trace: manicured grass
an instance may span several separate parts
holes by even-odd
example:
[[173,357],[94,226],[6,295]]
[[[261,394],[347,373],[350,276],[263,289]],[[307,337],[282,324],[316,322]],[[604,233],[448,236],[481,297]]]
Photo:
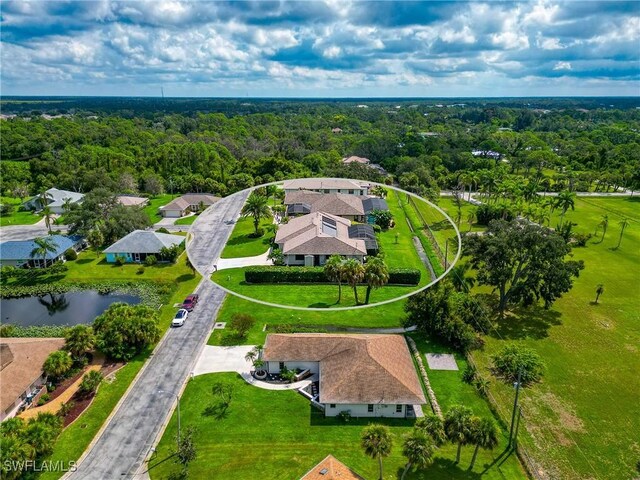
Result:
[[249,235],[254,232],[253,222],[253,218],[240,218],[236,223],[231,235],[225,246],[220,258],[226,258],[249,257],[263,254],[268,250],[274,235],[270,233],[265,229],[273,222],[270,220],[262,220],[260,226],[265,230],[265,234],[261,237],[252,239]]
[[[337,419],[325,418],[322,413],[312,408],[307,400],[294,391],[268,391],[246,384],[236,373],[201,375],[190,380],[181,401],[181,414],[182,430],[192,425],[197,429],[194,438],[198,456],[189,466],[190,478],[207,478],[215,471],[215,479],[243,479],[282,480],[299,478],[328,454],[332,454],[366,478],[377,478],[378,464],[364,454],[360,446],[360,437],[363,427],[372,422],[387,424],[392,432],[394,445],[390,456],[384,459],[384,479],[397,479],[406,461],[401,452],[403,436],[411,430],[412,420],[354,419],[346,424]],[[438,451],[434,464],[423,471],[408,474],[406,479],[450,479],[475,477],[487,467],[483,479],[525,478],[516,462],[509,456],[504,462],[496,460],[503,449],[488,452],[480,451],[473,474],[467,471],[473,448],[464,447],[460,465],[454,465],[455,446],[447,445]],[[179,468],[172,458],[177,432],[177,415],[174,414],[157,448],[157,456],[149,463],[151,479],[163,479]],[[214,401],[211,392],[212,385],[221,380],[234,386],[233,398],[227,413],[221,418],[203,415],[203,410]]]
[[177,225],[190,225],[194,223],[194,221],[199,217],[196,215],[190,215],[192,216],[183,217],[176,220],[174,224]]
[[150,198],[148,204],[144,208],[152,223],[156,223],[164,218],[159,214],[158,209],[163,206],[171,202],[175,197],[176,195],[164,194],[154,197]]
[[[637,373],[640,369],[640,294],[637,282],[640,265],[640,216],[638,212],[640,201],[634,198],[578,198],[575,211],[567,212],[566,219],[578,224],[574,230],[593,233],[603,214],[609,214],[609,229],[604,241],[600,243],[600,235],[589,241],[586,248],[574,248],[573,255],[575,260],[584,260],[585,266],[571,291],[556,302],[550,311],[540,308],[518,311],[499,322],[497,328],[487,339],[485,350],[474,353],[474,357],[488,377],[489,357],[506,343],[514,341],[532,348],[541,355],[547,366],[542,383],[525,389],[521,396],[525,421],[521,426],[521,442],[552,478],[588,478],[613,479],[633,477],[638,456],[636,432],[640,431],[640,378]],[[513,397],[513,389],[493,378],[491,390],[505,416],[509,416]],[[617,222],[628,217],[632,223],[626,228],[620,249],[614,250],[620,230]],[[593,304],[597,284],[604,284],[605,290],[598,305]]]
[[18,211],[19,206],[23,203],[20,199],[11,197],[0,197],[0,204],[4,204],[13,205],[14,207],[13,211],[8,215],[0,216],[0,226],[23,225],[31,225],[37,223],[42,217],[30,211]]

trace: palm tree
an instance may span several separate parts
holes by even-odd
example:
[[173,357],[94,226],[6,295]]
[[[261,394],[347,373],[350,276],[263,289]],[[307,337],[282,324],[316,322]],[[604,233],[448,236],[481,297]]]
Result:
[[408,460],[401,477],[401,480],[404,480],[407,472],[412,468],[416,468],[423,469],[429,466],[433,460],[433,455],[436,447],[432,439],[423,431],[419,429],[415,429],[404,439],[403,450],[403,454]]
[[56,253],[58,245],[52,237],[39,237],[34,239],[35,246],[30,253],[30,258],[34,259],[40,256],[46,268],[46,258],[48,253]]
[[272,197],[273,199],[273,205],[276,206],[276,197],[279,189],[277,185],[269,185],[265,187],[265,193],[267,197]]
[[564,217],[568,209],[575,210],[575,198],[576,196],[574,192],[566,191],[562,191],[557,196],[554,203],[556,208],[562,209],[560,220],[560,225],[564,224],[563,223]]
[[45,206],[41,211],[43,217],[45,222],[45,225],[47,229],[49,234],[51,234],[51,226],[53,218],[54,213],[53,212],[49,206]]
[[41,210],[45,207],[50,203],[49,200],[53,200],[53,195],[47,191],[43,191],[42,193],[38,195],[38,199],[37,202],[39,203]]
[[98,252],[100,247],[104,244],[105,240],[103,235],[100,229],[94,228],[88,233],[86,238],[88,242],[94,250],[96,254],[96,259],[98,256]]
[[62,208],[65,215],[69,213],[72,208],[72,199],[70,198],[65,198],[63,201],[63,203]]
[[599,225],[603,230],[602,236],[600,242],[601,244],[604,239],[608,226],[608,215],[604,215],[602,216],[602,220],[599,224]]
[[382,480],[383,476],[383,469],[382,458],[387,456],[391,453],[392,445],[392,438],[388,427],[376,424],[371,424],[363,429],[361,436],[361,445],[364,450],[365,454],[373,459],[378,459],[379,465],[379,479]]
[[466,218],[466,220],[469,226],[469,232],[471,231],[473,223],[475,222],[475,214],[472,210],[471,212],[469,212]]
[[479,448],[490,450],[496,447],[498,443],[497,429],[495,424],[491,418],[483,418],[473,417],[471,423],[471,431],[470,442],[475,445],[474,451],[470,465],[468,470],[472,470],[474,466]]
[[344,278],[347,283],[353,288],[354,292],[355,299],[356,305],[359,303],[358,299],[357,284],[363,282],[365,275],[365,269],[363,265],[358,261],[354,259],[350,259],[345,261],[343,266],[344,270]]
[[272,218],[272,213],[268,205],[268,200],[266,196],[259,194],[254,191],[249,196],[241,211],[241,215],[244,217],[253,217],[254,231],[256,237],[259,236],[259,227],[261,219],[268,219]]
[[604,285],[602,284],[598,284],[596,289],[596,293],[595,304],[599,304],[598,303],[599,298],[604,291]]
[[623,219],[619,224],[621,226],[621,230],[619,238],[618,243],[615,248],[616,250],[620,246],[622,238],[624,231],[629,224],[629,222],[627,219]]
[[475,278],[467,275],[471,269],[471,265],[468,261],[467,263],[458,263],[452,270],[450,278],[455,289],[459,292],[463,292],[468,293],[475,284]]
[[84,324],[79,324],[69,329],[65,335],[65,344],[64,349],[70,352],[72,356],[76,357],[76,358],[81,356],[88,351],[92,350],[95,344],[96,340],[92,327]]
[[453,443],[457,443],[458,445],[456,459],[456,464],[460,462],[461,447],[470,441],[472,412],[469,408],[459,405],[455,405],[446,413],[444,420],[444,429],[448,439]]
[[370,191],[371,195],[377,196],[381,198],[386,198],[387,194],[387,192],[385,188],[381,186],[374,186]]
[[58,378],[65,374],[71,367],[73,362],[68,352],[60,350],[51,353],[45,361],[42,368],[45,375]]
[[365,271],[364,281],[367,283],[367,287],[365,300],[365,304],[369,303],[370,294],[372,289],[381,287],[388,283],[389,279],[389,271],[387,266],[381,257],[370,257],[364,267]]
[[416,427],[422,430],[431,437],[435,445],[438,447],[442,446],[447,440],[446,433],[445,435],[443,420],[435,414],[429,414],[418,419],[415,424]]
[[325,264],[324,269],[324,273],[328,280],[333,282],[337,282],[339,291],[337,303],[340,303],[341,299],[341,284],[344,279],[344,259],[338,255],[332,255]]

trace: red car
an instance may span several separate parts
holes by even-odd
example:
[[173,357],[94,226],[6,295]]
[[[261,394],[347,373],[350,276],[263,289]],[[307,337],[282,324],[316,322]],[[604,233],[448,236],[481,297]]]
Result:
[[198,294],[193,294],[186,297],[181,307],[185,309],[189,312],[193,310],[198,302],[199,298]]

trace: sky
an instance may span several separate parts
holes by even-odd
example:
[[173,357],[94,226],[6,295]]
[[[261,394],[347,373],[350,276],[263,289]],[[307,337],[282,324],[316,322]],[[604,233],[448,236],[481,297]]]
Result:
[[385,97],[614,96],[640,96],[640,1],[427,2],[351,1],[340,0],[291,2],[123,1],[1,1],[0,6],[0,86],[2,95],[90,95],[159,96],[163,90],[165,96],[246,97]]

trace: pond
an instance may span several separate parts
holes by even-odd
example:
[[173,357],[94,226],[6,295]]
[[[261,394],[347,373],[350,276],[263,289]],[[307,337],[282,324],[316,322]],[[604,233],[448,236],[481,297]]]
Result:
[[1,323],[23,326],[58,325],[71,325],[92,323],[94,319],[108,308],[112,303],[121,302],[129,304],[137,304],[141,302],[140,298],[134,295],[110,293],[102,294],[94,290],[87,290],[60,294],[48,294],[42,297],[28,297],[0,300]]

